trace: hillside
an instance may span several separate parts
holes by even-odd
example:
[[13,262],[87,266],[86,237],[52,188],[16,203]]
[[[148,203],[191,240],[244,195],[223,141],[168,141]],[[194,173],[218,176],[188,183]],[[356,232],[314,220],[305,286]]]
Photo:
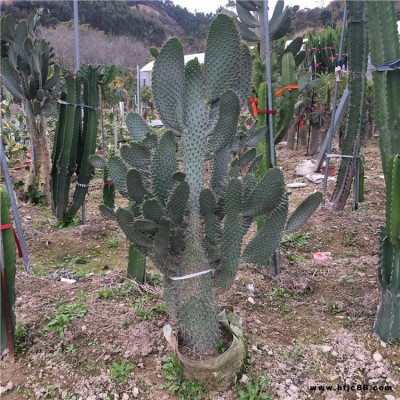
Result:
[[[87,24],[92,28],[117,36],[129,36],[142,41],[150,45],[160,46],[166,39],[172,36],[187,37],[188,40],[193,39],[201,40],[205,38],[207,28],[213,15],[200,13],[192,14],[187,9],[176,6],[170,1],[124,1],[83,1],[79,2],[79,18],[81,24]],[[39,12],[42,16],[42,24],[46,27],[55,27],[60,23],[70,21],[73,17],[73,3],[69,1],[9,1],[2,2],[0,10],[3,15],[10,13],[16,18],[26,18],[29,14]]]
[[[124,0],[120,1],[79,1],[79,13],[81,36],[81,57],[83,63],[104,64],[115,64],[125,68],[130,68],[144,64],[152,59],[148,48],[153,45],[158,47],[169,38],[175,36],[181,39],[186,55],[204,51],[206,32],[212,18],[212,14],[192,13],[169,0]],[[74,66],[73,1],[27,1],[3,0],[0,4],[0,10],[3,15],[10,13],[17,19],[26,18],[29,14],[39,12],[42,16],[40,34],[51,43],[55,50],[57,61],[66,69]],[[343,14],[343,0],[334,0],[324,8],[300,9],[292,20],[292,31],[289,38],[303,33],[309,29],[315,29],[340,22]],[[400,0],[396,5],[399,18],[400,18]]]

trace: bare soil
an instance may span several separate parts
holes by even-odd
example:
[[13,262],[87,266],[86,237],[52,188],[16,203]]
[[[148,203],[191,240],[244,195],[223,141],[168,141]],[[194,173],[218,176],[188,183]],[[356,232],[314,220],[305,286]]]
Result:
[[[384,219],[384,186],[377,143],[374,139],[365,149],[366,167],[366,200],[353,212],[350,198],[345,211],[337,212],[320,209],[311,218],[299,235],[289,238],[281,247],[281,274],[276,277],[271,270],[261,271],[253,266],[243,264],[231,289],[221,297],[220,304],[230,304],[242,319],[249,356],[244,376],[225,393],[209,393],[205,399],[219,400],[244,399],[237,394],[238,389],[248,390],[250,382],[262,376],[268,376],[268,383],[263,390],[268,392],[272,399],[400,399],[400,350],[398,345],[386,345],[374,334],[372,329],[380,295],[378,276],[379,231]],[[153,267],[149,265],[153,284],[142,287],[126,282],[127,242],[116,224],[103,218],[97,208],[101,198],[102,181],[97,177],[92,183],[87,205],[87,225],[64,228],[58,227],[49,209],[22,205],[20,211],[34,273],[33,277],[25,275],[19,260],[16,284],[17,292],[16,313],[18,326],[26,327],[26,335],[13,365],[4,354],[1,364],[1,383],[4,400],[31,399],[175,399],[179,398],[159,386],[166,383],[161,365],[172,352],[163,335],[163,325],[171,322],[163,307],[162,290]],[[290,202],[292,208],[310,193],[323,187],[295,176],[295,166],[306,158],[302,151],[288,151],[282,146],[278,152],[279,165],[283,168],[287,182],[306,182],[307,187],[291,190]],[[85,310],[84,316],[74,319],[66,326],[63,339],[57,332],[45,328],[54,318],[60,301],[66,304],[80,304]],[[110,375],[114,364],[123,360],[135,366],[126,382],[122,383]],[[318,251],[332,251],[332,260],[318,265],[311,256]],[[367,390],[338,390],[344,385],[370,385]],[[311,390],[313,385],[330,385],[337,390],[327,391]],[[73,284],[61,282],[60,277],[77,279]],[[332,191],[334,182],[329,182],[328,191]]]

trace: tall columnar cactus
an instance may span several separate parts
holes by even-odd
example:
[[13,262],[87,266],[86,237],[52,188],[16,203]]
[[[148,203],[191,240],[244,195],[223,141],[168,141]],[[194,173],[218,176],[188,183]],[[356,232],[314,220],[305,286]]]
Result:
[[13,340],[15,332],[15,316],[14,312],[15,294],[15,285],[14,285],[16,269],[15,265],[16,259],[16,253],[15,244],[10,217],[10,200],[8,192],[4,187],[0,186],[0,222],[1,228],[0,233],[1,237],[0,244],[0,255],[1,283],[0,287],[1,293],[0,297],[1,329],[1,352],[9,348],[11,358],[13,354]]
[[[203,353],[213,350],[219,341],[216,294],[229,288],[238,270],[240,259],[254,263],[263,262],[277,247],[285,230],[296,229],[304,223],[321,201],[321,193],[312,194],[287,221],[288,205],[283,175],[279,169],[273,168],[257,183],[254,173],[256,154],[254,147],[263,132],[253,126],[248,133],[238,132],[238,123],[241,106],[246,102],[250,86],[251,60],[248,48],[241,42],[235,23],[230,17],[220,14],[213,20],[208,35],[203,69],[196,58],[184,65],[183,49],[178,39],[171,39],[163,46],[155,61],[153,80],[153,90],[156,106],[161,118],[168,130],[159,137],[153,133],[139,114],[132,114],[135,142],[121,147],[121,156],[110,157],[107,164],[113,181],[121,194],[131,201],[127,208],[118,208],[115,213],[116,220],[130,241],[139,249],[143,249],[163,274],[165,299],[171,315],[176,318],[184,345]],[[264,214],[267,222],[241,253],[242,240],[254,218]],[[213,166],[209,182],[205,173],[207,164]],[[246,152],[240,151],[244,146],[250,147]],[[240,177],[241,169],[248,172]],[[232,159],[232,151],[239,155]]]
[[[400,340],[400,122],[400,103],[398,97],[400,90],[400,70],[383,72],[373,71],[374,112],[375,120],[379,133],[379,140],[386,187],[386,219],[385,226],[382,230],[382,238],[380,256],[380,269],[379,276],[382,289],[381,300],[374,327],[375,332],[386,342],[394,342]],[[368,18],[369,40],[372,65],[378,66],[400,57],[400,45],[397,31],[394,1],[366,1],[366,9]]]
[[7,51],[2,56],[2,64],[1,73],[5,87],[17,100],[23,100],[32,141],[33,155],[33,161],[32,174],[27,183],[27,190],[33,200],[42,197],[45,203],[50,204],[50,152],[47,139],[46,118],[52,114],[55,97],[58,93],[60,84],[59,69],[57,65],[52,68],[54,55],[49,43],[35,35],[35,30],[39,17],[31,15],[27,20],[22,20],[16,24],[12,16],[8,15],[1,18],[1,40],[7,43]]
[[[366,77],[368,50],[368,40],[367,23],[365,15],[364,2],[360,1],[347,1],[349,21],[348,26],[349,76],[348,80],[349,92],[349,103],[346,124],[346,131],[341,153],[346,156],[355,157],[359,157],[361,147],[365,133],[365,114],[364,110],[366,102]],[[357,158],[349,158],[345,157],[341,159],[336,185],[330,201],[330,207],[335,210],[343,210],[350,192],[356,168]]]
[[[88,158],[95,152],[97,134],[98,116],[97,106],[98,102],[98,84],[99,76],[97,68],[88,66],[82,69],[81,77],[67,76],[65,80],[65,91],[62,96],[62,100],[59,106],[59,118],[53,146],[51,179],[53,211],[60,222],[69,223],[84,201],[91,176],[92,167]],[[78,180],[71,204],[69,204],[69,193],[71,178],[75,171]],[[81,96],[81,86],[83,86],[83,96]],[[83,110],[83,122],[82,119],[82,108]]]

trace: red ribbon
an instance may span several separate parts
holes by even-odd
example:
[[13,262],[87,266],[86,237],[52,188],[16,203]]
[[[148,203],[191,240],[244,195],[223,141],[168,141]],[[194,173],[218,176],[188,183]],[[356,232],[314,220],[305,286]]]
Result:
[[277,112],[277,110],[257,110],[258,113],[263,114],[276,114]]
[[275,97],[281,97],[284,91],[298,89],[298,85],[296,84],[290,84],[292,85],[287,85],[287,86],[281,89],[276,92],[275,93]]
[[297,120],[298,129],[301,129],[303,126],[303,122],[302,118],[296,115],[295,116],[295,120]]
[[21,245],[20,244],[19,239],[14,229],[13,230],[13,226],[10,222],[9,224],[6,224],[0,225],[0,232],[1,230],[12,229],[13,231],[14,239],[17,247],[18,253],[19,258],[22,258],[23,254],[22,253]]
[[253,97],[249,98],[249,100],[252,104],[252,113],[254,118],[257,118],[257,110],[258,98],[254,98]]
[[258,102],[258,98],[249,98],[249,100],[252,104],[252,113],[254,118],[257,118],[257,114],[275,114],[278,112],[275,110],[263,110],[257,109]]
[[12,229],[13,227],[14,226],[10,223],[8,224],[0,225],[0,230]]
[[112,185],[113,183],[113,181],[104,181],[104,185]]

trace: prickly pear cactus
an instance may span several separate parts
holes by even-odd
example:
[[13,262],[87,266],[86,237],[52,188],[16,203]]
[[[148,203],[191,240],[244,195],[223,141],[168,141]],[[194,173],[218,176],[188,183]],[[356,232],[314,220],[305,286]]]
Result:
[[15,287],[14,283],[16,270],[15,266],[16,258],[16,251],[14,238],[12,229],[9,226],[11,222],[10,217],[10,200],[8,192],[5,188],[0,186],[0,202],[1,206],[0,219],[0,225],[3,227],[0,231],[1,238],[0,243],[0,258],[1,280],[0,291],[1,333],[1,350],[2,352],[11,346],[15,331],[15,316],[14,312],[15,294]]
[[[241,260],[257,263],[269,256],[279,244],[287,223],[287,196],[282,172],[276,168],[271,169],[258,183],[254,174],[257,159],[254,147],[265,133],[264,129],[254,126],[247,132],[238,131],[239,112],[247,98],[250,86],[251,60],[247,47],[242,43],[234,21],[230,17],[220,14],[213,20],[208,36],[203,69],[196,58],[185,65],[182,46],[177,39],[171,39],[162,48],[156,58],[153,76],[153,90],[157,110],[167,129],[161,136],[155,135],[138,114],[129,114],[127,124],[133,129],[133,143],[121,147],[121,156],[111,157],[106,164],[111,177],[121,195],[130,200],[130,206],[115,210],[115,218],[130,241],[139,249],[143,249],[163,274],[165,298],[171,315],[176,318],[184,344],[204,354],[213,350],[219,341],[216,293],[229,288],[236,274]],[[240,250],[243,238],[253,219],[263,214],[268,223],[250,242],[242,254]],[[321,195],[317,195],[299,208],[292,225],[300,226],[321,202]],[[206,180],[206,165],[211,169],[211,178]],[[249,151],[242,151],[246,145]]]

